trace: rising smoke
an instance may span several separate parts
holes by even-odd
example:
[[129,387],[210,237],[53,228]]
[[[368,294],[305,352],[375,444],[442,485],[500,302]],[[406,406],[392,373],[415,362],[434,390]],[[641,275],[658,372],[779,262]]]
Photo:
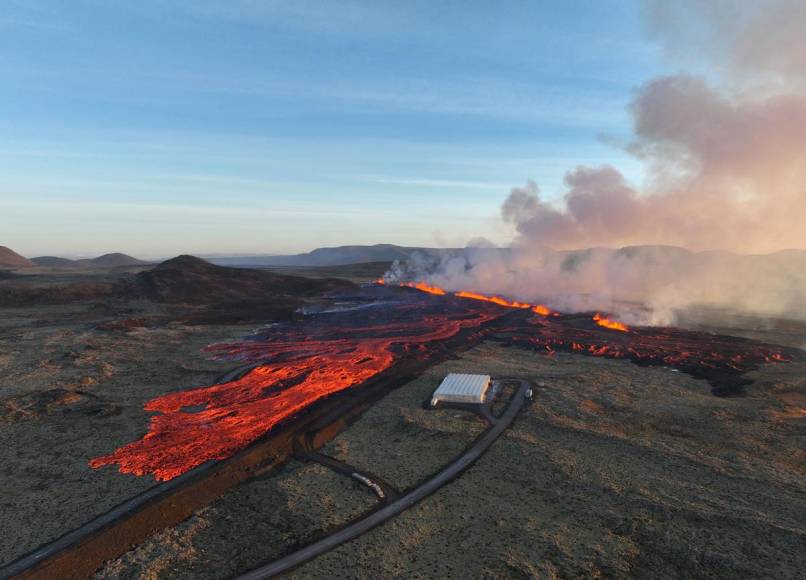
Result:
[[[502,205],[501,218],[513,226],[516,235],[508,252],[476,247],[454,256],[422,257],[396,267],[390,275],[419,277],[449,288],[504,294],[523,300],[542,300],[561,310],[602,308],[643,322],[670,323],[678,310],[696,304],[710,304],[775,315],[806,315],[806,253],[781,250],[806,247],[806,37],[801,26],[806,20],[806,1],[776,0],[751,2],[682,0],[677,2],[654,0],[645,3],[648,27],[668,55],[683,62],[704,61],[709,75],[681,74],[652,79],[638,89],[630,106],[634,135],[626,149],[645,164],[646,178],[642,185],[631,184],[615,166],[577,167],[567,172],[562,205],[544,201],[535,182],[513,189]],[[612,251],[601,247],[641,246]],[[741,256],[736,254],[774,253],[767,256]],[[627,303],[642,303],[647,309],[636,309]]]

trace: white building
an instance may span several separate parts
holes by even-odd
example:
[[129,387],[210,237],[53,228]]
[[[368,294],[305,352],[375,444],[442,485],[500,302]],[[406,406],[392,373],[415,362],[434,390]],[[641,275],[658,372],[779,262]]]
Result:
[[483,403],[486,394],[491,385],[491,377],[488,375],[480,375],[452,373],[447,375],[440,385],[433,394],[431,402],[431,406],[435,406],[439,403],[452,403],[479,404]]

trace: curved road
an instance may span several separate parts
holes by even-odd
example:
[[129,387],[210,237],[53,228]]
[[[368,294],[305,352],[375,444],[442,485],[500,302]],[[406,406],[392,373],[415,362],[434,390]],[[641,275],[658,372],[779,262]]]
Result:
[[406,510],[440,488],[462,473],[483,454],[511,423],[527,401],[532,387],[530,383],[520,380],[521,385],[514,395],[507,409],[495,423],[461,456],[444,468],[431,479],[377,510],[328,536],[280,559],[237,577],[237,580],[260,580],[280,574],[359,536]]
[[398,498],[400,494],[393,486],[376,475],[349,465],[332,457],[318,453],[314,451],[297,451],[297,455],[304,460],[316,462],[331,469],[336,472],[356,480],[366,486],[377,495],[380,500],[385,501],[390,501]]

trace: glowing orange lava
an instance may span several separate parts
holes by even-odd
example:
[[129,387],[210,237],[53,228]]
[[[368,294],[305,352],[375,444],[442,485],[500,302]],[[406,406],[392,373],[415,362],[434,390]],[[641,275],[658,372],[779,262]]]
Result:
[[406,287],[414,288],[423,292],[436,295],[446,295],[447,293],[444,289],[434,286],[428,284],[423,282],[406,282],[399,284]]
[[593,319],[599,326],[613,330],[625,332],[629,332],[629,327],[623,323],[601,316],[601,314],[597,312],[593,317]]
[[513,308],[520,308],[525,309],[532,308],[533,305],[517,301],[511,301],[499,296],[490,296],[468,291],[460,291],[453,294],[457,297],[491,302],[498,305]]
[[[495,295],[487,295],[470,291],[458,291],[452,294],[459,298],[469,299],[488,302],[509,308],[530,309],[535,313],[544,316],[554,315],[555,313],[545,305],[539,304],[534,304],[511,300]],[[398,285],[405,287],[414,288],[429,293],[437,295],[445,295],[449,293],[446,290],[423,282],[403,282]],[[381,285],[387,284],[382,278],[375,282]]]
[[549,308],[544,305],[539,304],[532,306],[532,311],[542,316],[556,315]]
[[366,324],[349,327],[331,326],[314,332],[300,324],[275,331],[262,341],[247,341],[214,346],[207,349],[216,356],[249,360],[273,360],[261,364],[243,377],[233,382],[171,393],[150,401],[143,407],[148,411],[161,413],[151,419],[149,431],[142,439],[121,447],[111,454],[91,459],[90,466],[95,468],[117,463],[120,472],[138,475],[153,474],[157,480],[169,480],[205,462],[229,457],[283,421],[290,418],[320,399],[360,384],[390,367],[404,355],[421,356],[428,348],[427,344],[445,340],[465,328],[478,326],[494,318],[495,314],[476,312],[460,317],[425,311],[420,307],[403,318],[399,316],[405,307]]

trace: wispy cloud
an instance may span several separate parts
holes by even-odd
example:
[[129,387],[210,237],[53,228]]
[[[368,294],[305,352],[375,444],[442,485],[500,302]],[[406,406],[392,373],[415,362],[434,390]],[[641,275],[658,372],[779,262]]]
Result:
[[507,191],[511,184],[477,181],[466,181],[442,179],[412,178],[375,176],[358,177],[359,180],[371,183],[393,185],[414,186],[430,188],[447,188],[494,191]]

